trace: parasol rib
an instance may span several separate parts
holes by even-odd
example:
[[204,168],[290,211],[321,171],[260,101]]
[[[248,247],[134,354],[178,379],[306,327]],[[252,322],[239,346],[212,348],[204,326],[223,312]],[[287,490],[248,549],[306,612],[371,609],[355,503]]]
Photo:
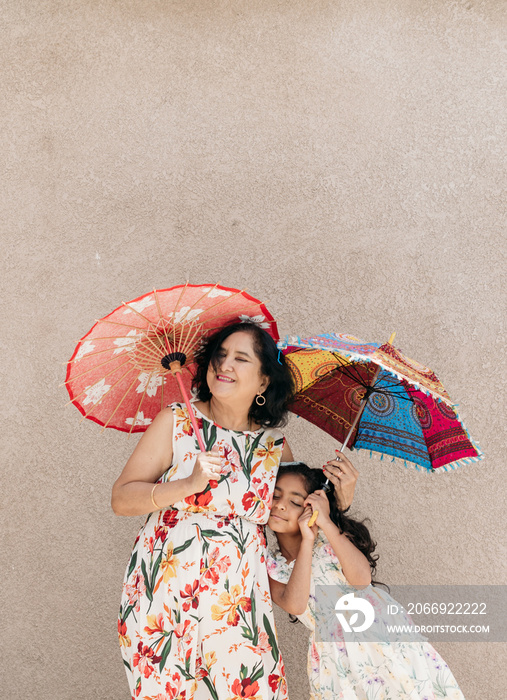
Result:
[[[206,324],[207,322],[222,318],[228,314],[226,313],[218,314],[216,315],[208,316],[208,311],[217,307],[217,306],[233,298],[231,296],[227,299],[221,300],[220,302],[206,310]],[[238,309],[235,309],[233,315],[238,316],[240,312],[246,311],[254,307],[259,307],[259,304],[255,302],[251,302]]]
[[129,436],[131,435],[134,428],[136,424],[137,420],[141,407],[142,403],[144,399],[149,385],[149,381],[151,380],[151,375],[154,373],[151,373],[149,377],[139,403],[135,414],[133,418],[132,425],[129,431]]
[[93,411],[95,407],[103,401],[104,397],[108,395],[130,372],[135,371],[135,368],[131,368],[105,392],[98,401],[95,402],[87,413],[83,415],[81,421],[88,417],[89,414]]
[[129,308],[137,314],[147,322],[150,327],[154,330],[156,330],[156,327],[154,326],[152,321],[146,316],[131,306],[131,303],[127,302],[122,302],[123,305]]
[[[215,308],[221,304],[232,299],[239,294],[241,294],[246,290],[240,290],[223,299],[207,308],[204,312],[207,316],[209,311]],[[181,318],[180,321],[183,321],[188,315],[202,299],[209,296],[211,289],[203,295],[190,307],[188,309],[185,313]],[[217,285],[213,288],[215,289]]]
[[172,312],[173,320],[173,324],[174,322],[174,318],[178,310],[179,305],[182,298],[189,285],[188,281],[182,286],[180,294]]
[[[80,358],[78,359],[71,360],[67,363],[64,364],[74,364],[81,361],[85,356],[87,357],[91,357],[108,352],[113,352],[113,347],[109,347],[98,351],[94,351],[87,353]],[[120,349],[127,351],[128,346],[122,346],[122,348]],[[115,357],[110,359],[116,359],[117,357],[116,355]],[[119,349],[121,348],[116,348]]]
[[[124,334],[120,335],[100,336],[102,337],[93,336],[90,341],[108,340],[121,339],[128,339],[134,341],[143,335],[146,329],[140,329],[141,333],[134,335],[126,335]],[[75,342],[83,343],[83,339]]]
[[[153,292],[155,299],[157,308],[159,315],[160,322],[165,321],[165,318],[163,317],[158,297],[157,292],[154,288]],[[171,352],[169,339],[167,334],[167,330],[165,324],[163,326],[163,330],[166,341],[167,352],[168,354]]]
[[[73,382],[77,379],[92,371],[95,371],[97,368],[102,367],[110,362],[115,361],[113,360],[118,360],[118,357],[113,357],[106,361],[90,368],[77,375],[75,375],[71,378],[67,380],[59,386],[63,386]],[[128,363],[125,362],[118,365],[112,370],[104,376],[107,377],[107,376],[126,364]]]
[[[215,290],[219,285],[217,282],[214,286],[209,288],[202,296],[197,299],[193,306],[189,308],[189,312],[198,304],[205,298],[209,298],[211,292]],[[208,307],[209,308],[207,309],[212,308],[214,307]]]
[[136,376],[126,391],[124,395],[117,405],[113,412],[110,416],[107,421],[104,425],[102,429],[103,430],[108,427],[109,424],[120,407],[125,399],[137,380],[139,379]]
[[[100,319],[96,320],[96,324],[100,323],[105,324],[117,325],[128,328],[141,331],[141,332],[145,332],[146,328],[144,327],[139,327],[129,324],[117,321],[110,320],[107,316],[105,319]],[[90,335],[91,331],[82,339],[85,340],[90,339]],[[92,341],[94,338],[94,336],[91,336]]]
[[187,340],[187,345],[184,352],[186,353],[195,346],[196,342],[196,338],[199,333],[202,329],[202,324],[198,324],[200,325],[196,326],[193,334],[189,340]]

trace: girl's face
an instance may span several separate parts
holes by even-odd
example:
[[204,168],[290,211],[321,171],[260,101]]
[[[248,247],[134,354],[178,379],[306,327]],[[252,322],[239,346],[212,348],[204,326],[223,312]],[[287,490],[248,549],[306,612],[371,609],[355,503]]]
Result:
[[280,533],[295,534],[300,532],[298,520],[304,510],[304,501],[308,495],[303,477],[296,474],[285,474],[278,478],[274,489],[273,502],[268,521],[268,526],[276,533]]

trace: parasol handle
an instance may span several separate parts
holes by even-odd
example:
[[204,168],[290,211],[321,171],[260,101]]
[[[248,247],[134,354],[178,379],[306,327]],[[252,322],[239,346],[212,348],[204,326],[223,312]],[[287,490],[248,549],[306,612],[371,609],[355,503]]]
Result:
[[179,386],[181,394],[183,398],[187,408],[193,429],[196,436],[201,451],[206,453],[206,448],[202,437],[190,402],[181,377],[181,363],[177,360],[170,363],[170,371],[175,378]]
[[[349,440],[355,429],[358,422],[361,417],[369,398],[369,393],[361,400],[361,404],[360,408],[342,445],[339,452],[344,452],[346,446]],[[381,368],[378,367],[372,380],[371,385],[372,386],[374,385],[378,377]]]

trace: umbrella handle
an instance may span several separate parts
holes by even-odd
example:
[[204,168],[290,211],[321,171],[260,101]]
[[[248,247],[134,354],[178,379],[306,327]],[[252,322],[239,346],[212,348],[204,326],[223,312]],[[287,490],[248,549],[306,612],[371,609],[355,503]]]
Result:
[[[369,395],[368,394],[362,399],[360,408],[343,443],[341,448],[340,448],[339,452],[344,452],[346,446],[364,410],[369,399]],[[371,384],[374,385],[380,371],[380,366],[376,372]]]
[[[360,418],[369,399],[370,394],[368,392],[365,397],[362,399],[360,408],[346,437],[339,452],[343,452]],[[371,382],[370,387],[374,386],[377,379],[381,370],[379,365]],[[396,332],[392,332],[387,344],[392,345],[396,335]]]
[[[369,395],[368,394],[362,399],[360,408],[342,445],[339,452],[343,453],[352,434],[364,410],[369,399]],[[373,387],[377,379],[381,369],[379,365],[372,380],[370,386]],[[328,478],[323,487],[326,492],[332,490],[332,485]],[[387,344],[392,345],[396,335],[396,332],[392,332]]]
[[[206,453],[206,448],[197,423],[192,407],[182,381],[181,374],[181,369],[171,367],[172,373],[178,383],[182,396],[186,405],[193,428],[201,451]],[[177,363],[171,363],[172,365]]]

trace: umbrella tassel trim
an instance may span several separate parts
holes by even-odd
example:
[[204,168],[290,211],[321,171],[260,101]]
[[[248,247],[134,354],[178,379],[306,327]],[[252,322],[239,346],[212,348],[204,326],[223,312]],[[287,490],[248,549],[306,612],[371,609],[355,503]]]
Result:
[[[427,467],[406,459],[401,460],[399,457],[392,457],[391,462],[402,461],[406,468],[413,468],[422,473],[433,474],[447,472],[450,470],[455,470],[463,466],[477,462],[482,460],[484,456],[482,452],[478,457],[468,457],[457,460],[437,468]],[[372,459],[374,451],[376,456],[379,455],[382,462],[385,454],[369,448],[356,447],[356,451],[369,449],[370,455]],[[477,444],[473,445],[477,450]]]

